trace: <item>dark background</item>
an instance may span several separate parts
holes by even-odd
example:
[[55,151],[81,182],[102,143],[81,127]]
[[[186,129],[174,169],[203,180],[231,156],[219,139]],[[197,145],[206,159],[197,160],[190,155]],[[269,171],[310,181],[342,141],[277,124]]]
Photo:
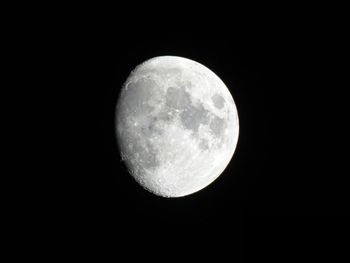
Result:
[[[318,236],[322,241],[326,230],[332,235],[343,230],[333,223],[322,224],[316,219],[288,219],[284,216],[326,216],[347,215],[349,195],[347,175],[341,168],[346,156],[338,148],[341,144],[338,139],[343,131],[342,127],[346,119],[337,114],[345,107],[338,88],[345,85],[338,80],[344,71],[339,61],[343,54],[340,48],[342,41],[337,28],[326,14],[303,8],[292,11],[268,12],[257,11],[243,14],[234,8],[222,14],[215,10],[202,16],[196,16],[183,10],[176,15],[165,12],[143,13],[142,8],[127,16],[122,7],[113,14],[76,10],[69,17],[61,15],[40,34],[44,40],[37,45],[43,50],[50,91],[44,103],[56,109],[46,117],[47,123],[54,120],[48,131],[47,141],[54,154],[47,154],[44,170],[48,177],[39,184],[49,196],[44,211],[52,211],[45,215],[72,251],[89,250],[92,254],[110,256],[114,254],[150,258],[166,255],[165,259],[184,258],[181,252],[190,252],[196,256],[214,256],[216,261],[221,256],[242,262],[243,258],[260,257],[281,252],[293,256],[301,249],[310,250],[309,242],[313,243]],[[232,94],[238,110],[240,125],[239,141],[233,159],[220,177],[206,188],[192,195],[180,198],[168,199],[154,196],[136,184],[120,161],[115,138],[114,116],[117,97],[123,83],[133,68],[147,59],[162,55],[182,56],[196,61],[208,67],[222,79]],[[127,253],[129,247],[135,247],[135,251]],[[286,240],[292,243],[293,250],[286,244]],[[58,134],[53,142],[50,134]],[[265,216],[280,216],[273,219]]]

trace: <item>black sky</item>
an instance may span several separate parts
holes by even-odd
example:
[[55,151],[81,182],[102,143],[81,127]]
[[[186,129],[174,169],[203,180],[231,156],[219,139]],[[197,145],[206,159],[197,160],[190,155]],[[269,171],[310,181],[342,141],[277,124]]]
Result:
[[124,38],[111,29],[99,31],[87,39],[87,45],[77,46],[79,68],[83,63],[83,69],[77,69],[84,82],[77,84],[79,99],[82,104],[81,113],[77,120],[85,128],[80,131],[78,141],[82,140],[82,148],[87,150],[89,160],[81,167],[89,171],[86,180],[96,181],[96,186],[102,195],[108,195],[108,203],[119,196],[126,202],[134,203],[141,214],[148,214],[148,205],[154,208],[170,203],[187,203],[187,199],[169,200],[155,197],[146,192],[135,184],[119,162],[114,133],[114,110],[117,96],[121,86],[130,72],[136,65],[149,58],[161,55],[171,55],[187,57],[205,65],[214,71],[225,82],[236,102],[240,121],[240,136],[235,156],[224,174],[213,184],[206,189],[188,198],[189,202],[193,199],[205,206],[207,199],[221,204],[226,214],[226,205],[237,203],[253,213],[264,213],[291,214],[320,212],[323,205],[326,210],[332,208],[328,203],[342,198],[345,193],[334,189],[343,186],[330,179],[333,175],[328,170],[326,157],[330,141],[326,134],[330,127],[331,117],[324,100],[329,91],[327,58],[319,55],[323,48],[317,45],[317,41],[303,30],[296,32],[287,26],[280,28],[248,30],[234,34],[217,34],[212,37],[198,36],[185,32],[170,32],[156,36],[148,34]]
[[[122,16],[122,9],[112,16],[92,12],[79,17],[71,23],[50,25],[48,31],[55,32],[47,39],[48,59],[57,61],[53,88],[54,98],[62,98],[58,112],[63,124],[54,128],[61,134],[56,139],[54,165],[48,169],[51,179],[46,191],[57,193],[50,207],[58,208],[57,220],[63,222],[57,229],[69,232],[69,236],[101,247],[101,251],[120,253],[127,246],[145,247],[152,254],[154,244],[170,257],[176,255],[176,249],[202,254],[220,251],[241,262],[244,253],[250,246],[257,248],[270,234],[280,238],[277,233],[284,221],[256,219],[265,216],[302,216],[345,215],[349,195],[346,177],[337,164],[346,158],[335,148],[338,131],[337,119],[333,113],[341,104],[335,89],[339,64],[332,60],[340,54],[334,43],[337,34],[325,19],[313,18],[307,13],[289,13],[273,12],[235,18],[217,15],[201,20],[174,19],[163,14],[144,20],[134,20],[129,16]],[[124,81],[135,66],[149,58],[163,55],[183,56],[199,62],[212,70],[223,80],[235,100],[240,120],[240,136],[234,157],[225,171],[216,181],[203,190],[184,198],[166,199],[152,195],[136,184],[120,161],[115,139],[114,114],[117,96]],[[292,235],[293,229],[285,234]],[[231,11],[237,16],[239,11]]]

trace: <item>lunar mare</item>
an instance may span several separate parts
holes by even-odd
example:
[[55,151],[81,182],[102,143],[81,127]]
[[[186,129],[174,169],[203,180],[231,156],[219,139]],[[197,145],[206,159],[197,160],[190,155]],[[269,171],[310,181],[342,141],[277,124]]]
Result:
[[122,157],[130,173],[139,184],[154,194],[166,197],[178,197],[188,195],[198,191],[210,184],[223,172],[234,154],[238,138],[239,128],[238,115],[234,101],[229,91],[223,82],[209,69],[195,61],[180,57],[168,56],[163,56],[150,59],[135,68],[129,76],[123,86],[118,99],[116,110],[116,130],[117,140]]

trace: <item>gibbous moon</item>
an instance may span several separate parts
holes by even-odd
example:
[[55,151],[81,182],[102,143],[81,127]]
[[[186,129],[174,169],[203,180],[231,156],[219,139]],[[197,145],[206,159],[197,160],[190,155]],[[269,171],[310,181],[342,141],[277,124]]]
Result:
[[180,57],[170,56],[160,56],[146,61],[135,68],[130,74],[123,86],[119,96],[116,108],[116,130],[117,140],[121,155],[130,173],[139,184],[154,194],[165,197],[181,197],[197,192],[212,183],[225,169],[233,156],[237,143],[239,131],[239,123],[237,111],[234,101],[229,91],[221,79],[205,66],[192,60]]

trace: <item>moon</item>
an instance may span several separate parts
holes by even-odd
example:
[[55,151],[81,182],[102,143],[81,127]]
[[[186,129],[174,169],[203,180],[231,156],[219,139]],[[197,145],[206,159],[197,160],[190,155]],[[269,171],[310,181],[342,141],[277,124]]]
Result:
[[239,129],[238,113],[232,96],[223,81],[213,72],[202,64],[186,58],[173,56],[160,56],[148,60],[137,66],[129,75],[120,92],[116,107],[116,135],[121,157],[133,178],[143,187],[155,195],[166,197],[179,197],[189,195],[203,189],[217,179],[227,166],[235,151],[238,139]]

